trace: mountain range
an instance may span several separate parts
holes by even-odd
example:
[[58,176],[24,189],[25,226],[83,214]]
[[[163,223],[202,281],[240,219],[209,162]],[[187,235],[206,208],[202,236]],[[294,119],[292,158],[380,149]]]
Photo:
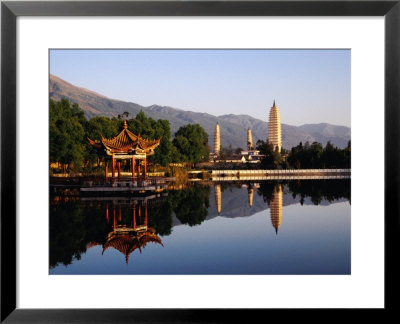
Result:
[[[236,115],[232,114],[217,116],[206,113],[193,112],[167,106],[153,105],[145,107],[138,104],[109,98],[103,95],[87,89],[76,86],[56,76],[50,74],[49,87],[49,98],[57,101],[65,98],[78,104],[88,118],[96,116],[116,117],[124,112],[128,112],[130,117],[134,117],[141,109],[148,116],[154,119],[166,119],[170,121],[173,136],[180,127],[189,123],[199,123],[209,135],[209,143],[212,148],[216,122],[220,125],[221,144],[224,148],[228,146],[246,148],[247,140],[247,131],[249,127],[252,131],[254,145],[259,139],[266,140],[268,132],[268,122],[247,115]],[[334,145],[341,148],[346,146],[351,137],[351,131],[349,127],[333,125],[325,123],[315,124],[307,124],[300,126],[293,126],[282,123],[282,147],[288,149],[299,144],[299,142],[319,142],[325,145],[329,141]],[[266,110],[266,120],[268,115]]]

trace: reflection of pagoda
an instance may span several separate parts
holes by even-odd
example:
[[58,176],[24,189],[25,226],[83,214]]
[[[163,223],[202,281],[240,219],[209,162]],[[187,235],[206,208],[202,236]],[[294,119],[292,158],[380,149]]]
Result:
[[[105,243],[103,245],[102,255],[110,246],[124,254],[127,265],[128,263],[130,254],[137,249],[141,252],[144,247],[150,242],[154,242],[163,246],[161,239],[157,236],[156,231],[152,228],[148,227],[148,212],[147,199],[142,202],[136,200],[132,205],[132,212],[131,221],[129,225],[124,224],[121,211],[121,204],[117,202],[112,202],[112,219],[113,223],[112,230],[107,236]],[[108,223],[110,220],[110,210],[108,202],[106,205],[106,217]],[[97,243],[89,243],[88,248],[99,244]],[[144,219],[142,219],[142,212],[144,212]],[[118,218],[117,215],[117,206],[118,208]]]
[[[137,177],[140,178],[140,162],[142,159],[144,168],[143,177],[147,178],[147,157],[154,154],[154,150],[160,143],[160,139],[153,140],[149,140],[141,138],[140,135],[136,135],[128,130],[126,120],[124,120],[124,126],[122,131],[116,136],[110,139],[106,139],[101,134],[101,141],[94,141],[88,138],[89,143],[101,154],[105,152],[107,156],[111,156],[112,168],[112,180],[114,183],[115,177],[115,172],[116,164],[117,162],[118,180],[120,179],[121,168],[121,164],[120,160],[130,160],[131,162],[132,181],[134,181],[134,177],[136,164],[135,160],[138,160],[137,167]],[[108,160],[105,163],[105,180],[108,181]]]
[[250,207],[252,207],[253,203],[254,189],[251,187],[249,187],[248,190],[248,202]]
[[252,183],[247,186],[248,190],[248,201],[249,207],[252,207],[253,205],[254,189],[260,187],[259,183]]
[[270,208],[271,220],[272,224],[275,229],[276,233],[277,233],[279,228],[280,228],[282,217],[282,203],[283,201],[282,196],[283,196],[282,192],[282,188],[281,184],[279,184],[275,186],[270,204]]
[[221,211],[221,186],[220,184],[216,184],[215,187],[215,198],[217,210],[217,211],[219,215]]

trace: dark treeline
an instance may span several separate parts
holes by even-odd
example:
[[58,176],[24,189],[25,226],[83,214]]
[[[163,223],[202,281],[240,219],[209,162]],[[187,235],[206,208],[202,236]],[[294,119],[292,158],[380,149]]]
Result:
[[273,169],[280,168],[307,169],[320,169],[329,168],[333,169],[338,168],[338,169],[351,168],[351,143],[349,140],[347,147],[343,149],[334,146],[328,141],[324,148],[321,143],[315,142],[310,145],[308,141],[303,145],[301,142],[289,151],[282,149],[281,153],[274,151],[272,145],[267,141],[265,142],[260,139],[257,143],[257,149],[260,153],[265,155],[261,162],[262,168]]
[[106,138],[111,138],[117,135],[123,128],[123,118],[127,120],[128,129],[135,134],[139,134],[143,139],[161,139],[160,145],[156,149],[154,155],[149,158],[149,163],[166,167],[172,162],[188,162],[195,163],[207,159],[209,154],[208,135],[199,124],[189,124],[181,127],[177,132],[173,141],[171,141],[170,121],[161,119],[155,120],[146,116],[142,110],[133,118],[128,119],[129,113],[125,112],[117,117],[108,118],[102,116],[94,117],[88,120],[77,104],[71,104],[68,100],[64,99],[58,102],[50,100],[49,126],[50,148],[49,152],[50,158],[50,163],[57,163],[63,171],[85,171],[90,172],[99,167],[100,163],[104,159],[88,142],[87,138],[94,140],[100,140],[102,135]]
[[303,146],[301,142],[298,146],[292,148],[288,155],[287,160],[289,166],[297,169],[302,168],[302,169],[335,168],[351,168],[351,142],[349,141],[346,148],[342,149],[335,147],[328,141],[324,148],[319,142],[315,142],[310,145],[307,141]]
[[287,185],[289,190],[294,198],[300,195],[300,203],[303,205],[305,197],[309,197],[314,204],[318,205],[324,200],[330,202],[344,198],[348,200],[351,204],[351,179],[332,179],[330,180],[318,180],[296,181],[288,181]]
[[300,197],[300,204],[303,205],[306,198],[310,198],[311,202],[315,205],[319,205],[323,201],[327,201],[331,203],[342,198],[347,199],[351,204],[351,183],[350,179],[331,179],[329,180],[307,180],[301,181],[297,180],[289,181],[282,181],[278,182],[274,181],[265,181],[260,184],[260,188],[258,190],[258,194],[261,195],[266,203],[270,204],[277,186],[277,185],[281,185],[284,191],[285,192],[291,194],[293,198]]

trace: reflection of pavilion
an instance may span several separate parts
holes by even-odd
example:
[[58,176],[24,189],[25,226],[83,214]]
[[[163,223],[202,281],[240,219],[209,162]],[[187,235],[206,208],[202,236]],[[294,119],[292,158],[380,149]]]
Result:
[[279,228],[280,228],[282,217],[282,207],[283,199],[282,186],[283,185],[279,184],[275,186],[270,203],[270,210],[271,220],[272,224],[275,229],[276,233],[277,233]]
[[[111,208],[109,203],[106,204],[106,219],[109,224],[110,220],[110,213],[112,213],[112,231],[108,234],[105,242],[103,245],[102,255],[110,246],[125,255],[126,264],[128,264],[130,254],[137,249],[141,252],[144,247],[150,242],[154,242],[163,246],[161,239],[156,233],[155,229],[148,227],[148,204],[147,199],[143,200],[136,200],[131,204],[127,205],[130,207],[132,212],[130,220],[123,219],[121,209],[122,203],[116,200],[111,202]],[[87,246],[91,247],[99,243],[92,243]]]

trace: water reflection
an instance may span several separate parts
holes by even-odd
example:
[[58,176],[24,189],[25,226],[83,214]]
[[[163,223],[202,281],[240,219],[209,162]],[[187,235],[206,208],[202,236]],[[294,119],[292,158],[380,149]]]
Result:
[[[142,253],[142,249],[150,242],[154,242],[162,245],[162,242],[159,236],[157,236],[155,229],[148,227],[148,199],[140,201],[135,200],[132,204],[129,200],[127,205],[131,205],[132,213],[131,221],[127,220],[128,219],[122,220],[122,205],[127,203],[123,201],[112,201],[113,221],[112,231],[107,236],[106,242],[102,243],[103,246],[102,255],[110,246],[124,254],[126,263],[128,264],[130,254],[137,249]],[[109,223],[109,204],[107,201],[106,206],[106,219]],[[101,244],[96,242],[92,242],[87,246],[92,247]],[[118,221],[117,223],[116,210],[118,206]],[[142,208],[144,211],[144,217],[142,217]]]
[[208,212],[210,192],[210,186],[197,186],[189,187],[184,189],[176,191],[170,191],[168,195],[169,201],[172,207],[172,209],[176,217],[181,223],[186,225],[193,226],[199,225],[206,220]]
[[215,192],[215,198],[217,210],[218,216],[221,212],[221,186],[220,184],[216,184],[214,188]]
[[[54,269],[62,265],[68,266],[79,261],[89,250],[103,258],[107,258],[117,251],[122,261],[130,266],[136,262],[136,255],[150,255],[160,248],[159,253],[163,253],[166,238],[170,241],[174,236],[174,227],[183,225],[196,228],[205,223],[219,217],[227,220],[235,218],[246,219],[270,208],[268,215],[274,232],[281,237],[283,228],[291,229],[290,219],[282,220],[285,206],[293,205],[304,206],[328,206],[335,201],[339,202],[350,201],[350,180],[309,181],[299,181],[248,183],[234,183],[198,184],[177,190],[170,190],[168,194],[145,197],[91,197],[52,196],[50,203],[50,269]],[[146,246],[152,246],[149,252],[143,252]],[[241,238],[246,240],[246,234]],[[210,199],[213,193],[214,199]],[[223,226],[231,226],[227,223]]]
[[252,207],[253,206],[253,202],[254,190],[253,188],[249,188],[248,191],[248,199],[249,207]]
[[[128,263],[130,255],[137,249],[140,253],[148,243],[153,242],[163,246],[162,241],[158,234],[162,232],[165,236],[171,233],[172,217],[168,217],[169,203],[167,196],[156,195],[148,197],[121,198],[84,197],[72,199],[68,197],[62,200],[59,196],[53,197],[50,209],[50,269],[60,264],[68,265],[72,263],[73,259],[80,260],[82,255],[89,249],[98,246],[103,246],[101,254],[103,255],[107,249],[112,248],[121,252],[125,257],[125,262]],[[166,215],[162,211],[167,211]]]
[[282,221],[282,206],[283,202],[282,195],[282,186],[281,184],[277,184],[274,189],[273,193],[272,194],[272,198],[269,205],[270,205],[270,210],[271,222],[275,230],[276,234],[277,234]]

